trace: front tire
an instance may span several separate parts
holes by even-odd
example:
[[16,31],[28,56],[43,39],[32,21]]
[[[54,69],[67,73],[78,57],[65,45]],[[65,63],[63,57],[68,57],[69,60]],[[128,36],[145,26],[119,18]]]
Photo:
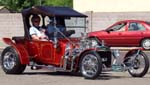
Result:
[[124,62],[127,67],[129,67],[128,71],[131,76],[136,77],[142,77],[148,72],[149,66],[149,58],[148,57],[144,52],[140,51],[138,55],[137,55],[135,59],[133,58],[136,54],[138,52],[134,51],[136,52],[132,52],[125,57]]
[[2,67],[3,71],[7,74],[20,74],[25,70],[26,66],[27,65],[22,65],[20,61],[19,56],[15,49],[14,48],[10,46],[10,47],[5,48],[2,53],[1,59]]
[[89,52],[85,52],[81,57],[80,62],[79,66],[80,64],[80,71],[83,76],[87,79],[94,79],[98,77],[102,70],[102,61],[100,56],[94,51],[87,51]]

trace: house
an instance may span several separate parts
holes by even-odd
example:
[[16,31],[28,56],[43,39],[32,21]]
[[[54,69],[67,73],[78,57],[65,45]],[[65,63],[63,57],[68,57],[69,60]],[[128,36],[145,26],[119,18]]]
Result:
[[0,6],[0,13],[10,13],[10,10],[3,6]]
[[73,8],[78,11],[83,12],[87,11],[100,12],[145,12],[150,11],[150,3],[149,5],[150,1],[150,0],[73,0]]

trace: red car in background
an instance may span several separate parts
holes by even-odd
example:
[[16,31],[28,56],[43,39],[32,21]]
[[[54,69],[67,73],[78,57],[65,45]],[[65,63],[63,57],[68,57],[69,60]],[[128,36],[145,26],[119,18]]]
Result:
[[136,20],[123,20],[125,21],[120,21],[109,27],[105,30],[92,32],[88,33],[88,36],[91,37],[95,37],[99,40],[104,40],[105,44],[105,45],[113,47],[139,47],[139,46],[144,48],[145,49],[150,49],[150,23],[146,21]]

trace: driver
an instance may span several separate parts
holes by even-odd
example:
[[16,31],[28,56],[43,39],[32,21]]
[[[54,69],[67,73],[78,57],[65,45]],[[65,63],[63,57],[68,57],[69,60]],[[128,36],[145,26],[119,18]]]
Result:
[[39,23],[40,25],[40,17],[38,15],[34,15],[31,19],[32,25],[29,30],[29,34],[30,33],[32,39],[35,40],[46,40],[47,38],[47,36],[45,34],[45,29],[40,28]]
[[[47,31],[46,34],[47,34],[50,40],[54,40],[54,32],[56,32],[57,31],[57,35],[56,36],[57,38],[64,38],[64,37],[68,37],[70,36],[76,32],[74,30],[68,30],[67,32],[65,26],[61,24],[61,22],[59,20],[57,20],[57,23],[55,25],[54,20],[51,20],[47,26]],[[55,26],[56,25],[56,26]]]

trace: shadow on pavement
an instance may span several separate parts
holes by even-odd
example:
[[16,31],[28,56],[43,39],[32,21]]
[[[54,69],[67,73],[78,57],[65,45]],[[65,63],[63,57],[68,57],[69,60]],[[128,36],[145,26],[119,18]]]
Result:
[[130,78],[130,76],[126,76],[116,75],[116,76],[111,74],[114,74],[112,73],[104,73],[100,74],[100,76],[96,79],[101,80],[106,80],[115,79],[126,78]]
[[[81,77],[83,76],[79,73],[75,73],[65,72],[25,72],[21,75],[44,75],[57,76],[70,77]],[[118,75],[116,76],[111,74],[113,73],[101,73],[99,77],[96,79],[94,80],[106,80],[115,79],[128,78],[133,78],[129,76],[124,76]]]
[[75,73],[71,72],[73,73],[69,72],[25,72],[21,75],[44,75],[57,76],[69,76],[67,77],[71,76],[78,77],[82,77],[80,73]]

